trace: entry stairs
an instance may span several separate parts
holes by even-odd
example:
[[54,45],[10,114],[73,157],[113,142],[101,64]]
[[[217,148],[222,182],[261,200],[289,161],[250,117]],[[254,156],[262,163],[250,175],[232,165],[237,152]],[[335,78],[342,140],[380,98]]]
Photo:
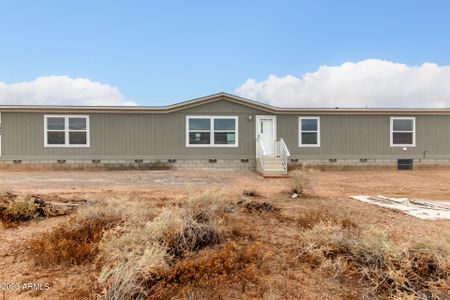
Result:
[[288,159],[290,155],[289,151],[286,145],[282,139],[274,141],[274,147],[275,153],[271,155],[266,154],[266,152],[260,138],[257,138],[256,143],[256,158],[257,170],[262,176],[267,177],[287,177],[288,165]]

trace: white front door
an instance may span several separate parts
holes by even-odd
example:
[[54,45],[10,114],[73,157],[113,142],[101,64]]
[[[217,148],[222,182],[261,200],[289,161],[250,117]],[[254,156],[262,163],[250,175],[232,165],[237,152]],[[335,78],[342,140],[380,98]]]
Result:
[[276,137],[276,126],[275,128],[276,116],[257,116],[256,120],[257,124],[257,136],[261,139],[266,155],[271,156],[275,155],[275,149],[274,149]]

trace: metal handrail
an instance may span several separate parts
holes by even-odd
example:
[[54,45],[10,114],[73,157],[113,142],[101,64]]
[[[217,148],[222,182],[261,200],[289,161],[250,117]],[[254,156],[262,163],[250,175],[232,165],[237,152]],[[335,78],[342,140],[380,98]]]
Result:
[[280,137],[280,141],[282,145],[282,146],[285,150],[288,157],[289,157],[291,156],[289,151],[283,139],[281,138]]
[[266,156],[266,152],[261,140],[259,136],[256,139],[256,158],[260,158],[260,161],[262,169],[264,169],[264,156]]
[[276,146],[277,144],[276,151],[277,149],[277,154],[280,158],[282,161],[285,170],[287,170],[288,158],[290,157],[290,153],[283,139],[281,137],[280,140],[276,141]]
[[261,157],[266,156],[266,152],[261,140],[260,137],[257,137],[256,140],[256,157]]

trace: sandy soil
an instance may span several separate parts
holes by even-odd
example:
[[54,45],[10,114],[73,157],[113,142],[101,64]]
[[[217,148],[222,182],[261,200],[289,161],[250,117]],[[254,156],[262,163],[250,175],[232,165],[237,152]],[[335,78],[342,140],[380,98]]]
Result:
[[[289,178],[267,179],[249,171],[171,171],[38,171],[34,172],[16,171],[0,171],[0,193],[8,191],[20,194],[38,194],[68,198],[80,198],[104,201],[110,197],[119,196],[136,197],[154,202],[156,207],[162,206],[165,200],[203,189],[217,188],[226,191],[232,197],[237,197],[244,190],[256,190],[263,195],[264,200],[274,203],[281,208],[283,214],[292,216],[311,209],[317,209],[351,217],[362,224],[373,224],[386,230],[393,239],[440,238],[450,233],[450,221],[426,221],[417,219],[399,212],[350,199],[349,195],[379,195],[438,200],[450,200],[450,170],[386,171],[318,171],[314,174],[315,180],[315,188],[313,193],[305,199],[293,200],[289,197],[289,188],[290,182]],[[93,266],[78,266],[67,269],[58,269],[46,270],[33,265],[28,259],[24,245],[26,240],[67,220],[67,216],[33,221],[17,228],[0,229],[0,282],[52,282],[52,290],[40,293],[26,292],[19,294],[4,293],[3,299],[28,299],[32,297],[51,299],[65,298],[70,299],[65,292],[82,287],[89,289],[93,287],[95,279],[95,270]],[[248,228],[256,235],[263,235],[279,248],[288,247],[296,239],[289,225],[271,220],[249,220]],[[310,297],[328,295],[329,299],[346,297],[343,293],[330,288],[318,288],[316,282],[304,275],[294,274],[292,278],[302,281],[301,293]],[[272,278],[283,285],[284,278]],[[278,253],[279,259],[283,259],[283,253]]]
[[[276,193],[287,186],[287,179],[265,179],[253,172],[247,171],[226,171],[85,171],[45,171],[27,172],[15,171],[0,171],[0,191],[9,191],[37,193],[99,193],[111,191],[150,191],[154,192],[170,190],[175,191],[195,190],[199,188],[223,188],[227,190],[237,190],[255,188],[268,193]],[[375,170],[377,171],[316,171],[315,178],[316,185],[315,190],[316,195],[323,197],[336,197],[362,194],[367,195],[376,195],[381,194],[386,196],[444,200],[450,200],[450,170],[431,170],[403,171]]]

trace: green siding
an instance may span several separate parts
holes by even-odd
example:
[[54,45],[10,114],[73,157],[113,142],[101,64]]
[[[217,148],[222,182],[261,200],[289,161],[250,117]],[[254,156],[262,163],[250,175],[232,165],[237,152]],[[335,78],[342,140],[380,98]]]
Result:
[[408,147],[405,152],[402,147],[390,147],[390,115],[320,115],[321,135],[321,146],[317,148],[299,147],[298,119],[299,115],[285,115],[278,117],[278,136],[284,139],[291,153],[292,157],[312,159],[345,158],[422,158],[426,150],[426,158],[450,158],[450,116],[442,116],[422,115],[416,116],[416,147]]
[[[255,115],[270,115],[270,113],[222,99],[171,113],[90,113],[90,148],[44,148],[44,114],[36,112],[2,112],[2,159],[138,159],[206,159],[210,158],[227,159],[255,158]],[[354,158],[422,158],[425,150],[427,158],[450,158],[450,116],[442,115],[416,115],[416,146],[403,151],[401,147],[390,147],[389,133],[390,115],[320,115],[321,129],[321,146],[317,148],[302,148],[298,146],[298,114],[278,114],[277,119],[277,136],[284,139],[293,157],[303,159]],[[204,147],[200,148],[186,147],[186,115],[222,115],[239,116],[239,148],[224,147]]]
[[[2,159],[132,159],[141,158],[166,159],[170,158],[183,159],[205,159],[209,158],[228,159],[253,158],[255,151],[254,139],[255,135],[255,126],[254,117],[248,121],[248,115],[264,114],[264,112],[241,105],[226,101],[217,101],[192,108],[167,114],[137,113],[89,113],[90,119],[90,148],[44,148],[44,113],[24,112],[2,112],[2,119],[3,134],[2,139]],[[186,147],[186,115],[223,115],[238,116],[239,134],[239,147]]]

